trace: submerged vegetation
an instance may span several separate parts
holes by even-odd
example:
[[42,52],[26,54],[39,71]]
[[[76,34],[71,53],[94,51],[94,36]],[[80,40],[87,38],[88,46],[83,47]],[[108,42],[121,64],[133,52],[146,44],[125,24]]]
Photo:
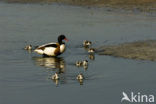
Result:
[[101,55],[108,55],[117,57],[121,57],[125,58],[134,59],[145,60],[156,61],[156,41],[154,40],[150,40],[146,41],[140,41],[129,43],[125,43],[117,45],[105,46],[103,46],[97,49],[98,50],[98,54]]

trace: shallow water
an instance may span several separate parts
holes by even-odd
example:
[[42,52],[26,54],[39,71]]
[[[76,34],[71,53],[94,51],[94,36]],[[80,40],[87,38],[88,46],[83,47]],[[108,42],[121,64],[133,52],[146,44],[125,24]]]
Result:
[[[99,56],[95,54],[95,60],[90,60],[86,51],[81,45],[83,40],[87,39],[93,41],[93,47],[98,47],[105,44],[115,44],[132,41],[152,39],[156,39],[156,17],[139,13],[119,12],[111,12],[106,10],[94,8],[87,8],[59,5],[22,4],[10,4],[0,3],[0,49],[0,100],[0,104],[44,104],[42,103],[50,104],[54,103],[61,104],[59,103],[90,104],[100,103],[107,104],[121,104],[122,93],[123,91],[129,93],[132,91],[136,93],[140,92],[143,94],[155,94],[156,78],[155,74],[156,72],[156,62],[132,60],[107,56]],[[23,49],[25,45],[30,44],[34,45],[34,46],[57,40],[57,36],[63,33],[70,40],[67,44],[67,51],[58,58],[44,58],[32,52],[28,52]],[[78,68],[73,64],[78,60],[83,60],[85,59],[89,60],[89,66],[87,70],[82,68]],[[59,72],[61,77],[57,84],[50,79],[55,72]],[[80,73],[84,73],[85,79],[82,86],[76,79],[76,76]]]

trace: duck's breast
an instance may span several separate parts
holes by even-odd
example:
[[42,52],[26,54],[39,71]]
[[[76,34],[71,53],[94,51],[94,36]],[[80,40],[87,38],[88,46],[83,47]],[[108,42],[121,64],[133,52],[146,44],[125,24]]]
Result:
[[65,44],[61,44],[60,47],[60,53],[63,53],[65,50]]

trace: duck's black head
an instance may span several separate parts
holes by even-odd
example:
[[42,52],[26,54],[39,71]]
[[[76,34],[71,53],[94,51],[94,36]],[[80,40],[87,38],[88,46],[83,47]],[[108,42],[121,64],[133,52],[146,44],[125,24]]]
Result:
[[58,42],[59,44],[63,44],[62,40],[68,41],[68,39],[64,36],[66,35],[60,35],[58,38]]

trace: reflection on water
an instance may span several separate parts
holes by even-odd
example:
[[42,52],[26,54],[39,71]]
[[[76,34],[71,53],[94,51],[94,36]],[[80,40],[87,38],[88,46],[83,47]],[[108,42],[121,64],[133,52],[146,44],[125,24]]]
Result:
[[78,79],[78,82],[81,84],[79,85],[83,85],[83,79]]
[[33,59],[35,60],[35,64],[39,66],[40,66],[50,69],[59,69],[58,71],[59,75],[60,73],[64,73],[65,69],[65,62],[63,58],[57,57],[34,57]]
[[[57,57],[33,57],[34,62],[35,60],[35,65],[39,66],[44,67],[49,70],[48,71],[49,75],[48,73],[49,79],[51,79],[56,85],[56,87],[59,83],[64,84],[65,84],[69,78],[73,80],[74,79],[76,79],[76,76],[71,76],[73,77],[66,76],[65,71],[65,65],[66,67],[65,60],[63,58]],[[83,79],[77,79],[81,86],[82,84],[83,86]],[[54,77],[57,72],[58,78],[59,79],[52,78]],[[86,66],[83,66],[84,69],[87,70],[88,66],[84,67]],[[51,70],[48,69],[53,69]]]
[[95,60],[95,55],[93,54],[89,54],[88,56],[90,60]]
[[30,54],[34,51],[31,50],[25,50]]
[[88,68],[88,66],[83,66],[83,67],[86,71]]
[[[55,71],[56,74],[56,72],[60,75],[62,75],[65,71],[65,62],[63,58],[57,57],[33,57],[33,60],[35,60],[35,64],[38,66],[40,66],[50,69],[55,69],[51,71]],[[51,75],[50,80],[51,78],[56,85],[58,85],[59,81],[59,79],[52,79],[52,77]],[[61,80],[63,83],[67,81],[64,80],[67,78],[62,78]]]
[[57,85],[58,85],[59,81],[58,79],[53,79],[52,81]]

